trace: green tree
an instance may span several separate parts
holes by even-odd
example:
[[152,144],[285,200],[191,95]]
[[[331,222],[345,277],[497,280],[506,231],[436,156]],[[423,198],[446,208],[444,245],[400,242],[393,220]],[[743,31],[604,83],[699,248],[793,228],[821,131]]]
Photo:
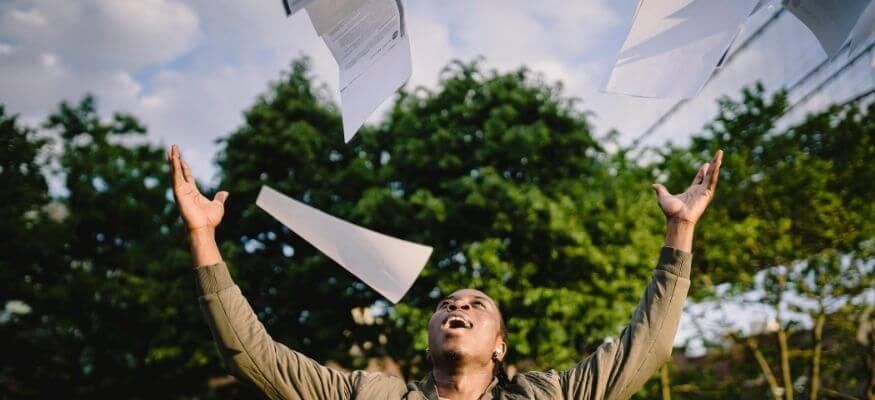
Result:
[[[793,399],[795,378],[805,376],[807,380],[804,390],[813,399],[819,394],[823,330],[830,314],[855,301],[859,303],[862,293],[872,285],[872,271],[875,206],[875,187],[869,183],[875,179],[875,168],[870,161],[875,154],[875,107],[863,111],[853,104],[832,106],[783,131],[777,131],[777,123],[788,107],[783,92],[767,98],[761,85],[743,91],[740,100],[721,99],[719,114],[702,135],[693,137],[689,146],[674,148],[665,153],[660,169],[669,174],[671,181],[679,182],[694,168],[696,157],[720,148],[726,151],[723,184],[733,190],[723,191],[699,231],[701,240],[696,243],[699,288],[696,297],[706,297],[715,284],[727,282],[737,293],[757,287],[753,278],[758,273],[764,274],[765,303],[772,305],[778,314],[777,344],[778,368],[768,366],[759,348],[748,341],[751,350],[761,362],[763,376],[774,374],[778,378],[771,382],[771,392],[782,392],[787,399]],[[808,297],[814,308],[790,305],[790,310],[810,313],[813,323],[810,352],[792,351],[789,336],[803,328],[791,323],[784,314],[790,301]],[[857,312],[862,312],[866,305],[857,304]]]
[[[439,296],[469,285],[483,289],[500,303],[510,329],[510,362],[525,368],[565,367],[579,359],[627,321],[652,270],[661,241],[663,220],[649,190],[650,173],[626,159],[625,153],[609,155],[592,136],[587,114],[576,111],[559,86],[547,84],[525,68],[511,73],[484,72],[478,64],[453,63],[443,73],[437,89],[402,91],[383,124],[364,128],[350,144],[343,145],[338,111],[310,81],[307,60],[300,61],[245,113],[245,124],[221,142],[221,188],[231,193],[222,230],[223,248],[245,292],[274,338],[322,361],[334,360],[347,367],[362,367],[369,357],[387,356],[399,362],[408,378],[418,378],[425,370],[426,322]],[[433,246],[435,250],[424,272],[401,304],[393,307],[253,205],[260,184],[266,184],[332,214],[385,233]],[[351,311],[366,309],[376,314],[373,323],[357,323]]]
[[[52,220],[39,213],[40,223],[51,224],[51,231],[30,231],[22,243],[41,247],[36,254],[9,250],[15,261],[9,283],[13,283],[11,296],[29,306],[31,313],[16,316],[3,326],[4,365],[16,366],[3,372],[4,388],[16,398],[72,397],[81,398],[175,398],[202,392],[208,377],[218,375],[220,369],[196,304],[183,231],[168,196],[167,168],[162,149],[137,140],[146,130],[132,115],[116,114],[108,121],[100,119],[94,98],[88,96],[76,105],[62,104],[46,121],[45,128],[56,134],[61,147],[53,162],[62,174],[56,179],[63,183],[62,193],[53,200],[62,217]],[[29,136],[29,131],[20,129],[15,143],[20,171],[37,171],[31,160],[42,142]],[[37,209],[46,202],[43,176],[35,175],[29,188],[31,207]],[[4,138],[17,136],[7,133],[8,120],[3,119]],[[12,209],[16,216],[24,209]]]

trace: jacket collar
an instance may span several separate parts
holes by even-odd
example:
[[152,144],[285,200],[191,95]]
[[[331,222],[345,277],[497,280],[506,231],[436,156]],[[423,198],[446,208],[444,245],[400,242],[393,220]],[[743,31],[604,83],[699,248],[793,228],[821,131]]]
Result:
[[[433,372],[430,372],[425,379],[417,383],[418,388],[427,400],[439,400],[437,387]],[[490,384],[479,399],[484,400],[489,400],[493,399],[492,393],[498,382],[497,378],[493,378]]]

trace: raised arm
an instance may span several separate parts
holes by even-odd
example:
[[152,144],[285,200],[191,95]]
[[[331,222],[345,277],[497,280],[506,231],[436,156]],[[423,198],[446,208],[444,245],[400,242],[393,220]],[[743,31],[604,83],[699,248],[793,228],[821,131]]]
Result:
[[189,166],[181,160],[178,147],[173,146],[168,154],[174,196],[188,230],[197,279],[199,299],[221,357],[230,373],[257,386],[270,399],[348,399],[358,374],[346,374],[327,368],[273,340],[260,322],[240,290],[233,282],[220,254],[215,238],[215,231],[224,214],[224,204],[228,196],[228,192],[219,192],[212,201],[203,196],[197,188]]
[[689,286],[692,239],[695,225],[714,196],[723,152],[718,150],[711,163],[704,164],[699,170],[690,187],[682,194],[672,195],[661,185],[655,183],[653,187],[657,194],[659,204],[667,218],[667,229],[665,243],[655,270],[642,298],[634,312],[631,321],[621,334],[619,339],[602,345],[591,355],[575,366],[559,374],[559,383],[566,399],[628,399],[669,359]]

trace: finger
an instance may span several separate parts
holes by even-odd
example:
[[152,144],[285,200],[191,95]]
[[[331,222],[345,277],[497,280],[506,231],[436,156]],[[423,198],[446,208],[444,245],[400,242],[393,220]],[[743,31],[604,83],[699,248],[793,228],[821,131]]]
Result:
[[715,154],[713,158],[712,163],[716,163],[722,161],[723,153],[723,151],[722,150],[718,150]]
[[171,174],[172,180],[174,185],[182,184],[185,180],[183,176],[182,167],[180,163],[178,146],[172,145],[170,153]]
[[661,184],[656,183],[652,185],[653,190],[654,190],[658,197],[670,196],[671,195],[665,187]]
[[229,196],[229,193],[226,191],[220,191],[215,195],[214,200],[218,202],[219,204],[224,205],[225,202]]
[[699,169],[692,183],[692,185],[700,184],[703,182],[706,172],[708,165],[708,163],[704,163]]
[[184,179],[185,177],[186,182],[194,184],[193,183],[195,182],[189,165],[185,161],[181,161],[182,168]]
[[709,176],[708,189],[713,191],[716,187],[719,177],[719,173],[722,162],[722,157],[723,153],[722,150],[718,150],[717,154],[715,156],[715,161]]
[[697,173],[697,178],[695,183],[698,184],[702,184],[707,178],[708,171],[710,167],[711,163],[704,163],[700,168],[699,173]]

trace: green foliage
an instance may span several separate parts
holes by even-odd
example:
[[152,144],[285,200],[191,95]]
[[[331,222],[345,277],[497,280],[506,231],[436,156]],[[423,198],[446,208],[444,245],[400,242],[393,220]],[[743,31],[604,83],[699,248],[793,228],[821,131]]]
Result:
[[[14,289],[3,296],[27,303],[31,312],[16,316],[3,327],[4,365],[16,365],[2,375],[16,397],[72,396],[78,398],[112,397],[137,398],[167,397],[169,387],[175,396],[200,392],[208,376],[214,375],[219,370],[193,295],[183,228],[168,196],[169,183],[163,149],[133,141],[146,130],[133,116],[117,114],[108,122],[100,120],[94,99],[88,96],[75,106],[64,103],[48,119],[44,128],[55,131],[62,148],[55,161],[64,183],[64,193],[54,198],[55,218],[41,218],[42,228],[34,233],[27,225],[20,227],[30,238],[21,242],[42,247],[40,255],[7,250],[17,262],[10,276],[4,276]],[[35,153],[41,150],[42,142],[36,139],[16,153],[21,156],[19,163],[35,170],[46,165],[36,164]],[[29,200],[37,211],[46,188],[41,176],[29,185],[41,191]],[[4,137],[29,136],[29,130],[7,130],[4,120]]]
[[[239,280],[276,338],[321,360],[332,359],[349,366],[360,366],[359,349],[369,356],[390,355],[413,377],[424,372],[425,325],[437,298],[461,287],[475,286],[494,296],[501,305],[511,332],[511,362],[526,359],[536,368],[563,367],[575,361],[605,337],[616,334],[637,301],[658,253],[661,221],[647,185],[650,177],[619,156],[609,156],[592,136],[586,115],[576,112],[557,87],[547,85],[526,69],[507,74],[483,72],[477,64],[453,64],[445,71],[438,90],[403,91],[383,124],[361,132],[350,145],[342,145],[338,112],[308,83],[306,62],[298,62],[287,76],[245,113],[246,123],[223,142],[221,187],[233,194],[222,232]],[[369,289],[252,205],[261,184],[267,184],[332,214],[385,233],[436,247],[430,262],[402,304],[391,308]],[[386,311],[373,326],[356,325],[348,310],[372,306]]]
[[[873,269],[873,248],[875,244],[875,167],[870,161],[875,155],[875,105],[863,111],[855,105],[832,106],[783,131],[778,131],[777,123],[788,107],[783,92],[766,99],[762,85],[744,91],[739,101],[722,98],[717,118],[707,126],[705,135],[693,136],[690,146],[673,148],[666,152],[659,168],[677,185],[684,181],[707,154],[721,147],[725,152],[718,195],[697,231],[695,247],[698,284],[693,285],[694,296],[702,298],[715,295],[714,284],[725,283],[736,292],[755,289],[764,290],[763,303],[810,315],[812,320],[825,315],[827,329],[834,331],[865,312],[875,280]],[[830,344],[824,353],[824,369],[847,375],[839,349],[859,353],[862,345],[849,338],[848,343]],[[798,350],[788,354],[794,377],[810,375],[811,342],[797,341]],[[779,311],[779,324],[791,334],[809,330],[782,317]],[[779,356],[766,352],[774,370],[779,371]],[[844,387],[853,391],[855,386],[827,380],[835,388]],[[733,363],[733,372],[743,377],[741,363]],[[752,279],[758,272],[764,277],[761,284]],[[853,379],[860,380],[863,372],[859,367]],[[754,379],[759,375],[755,369],[747,378]],[[727,385],[725,380],[714,385]]]
[[689,147],[674,148],[666,153],[661,167],[675,185],[681,185],[706,155],[719,148],[725,151],[720,186],[732,190],[721,190],[697,232],[696,252],[698,267],[716,283],[726,281],[742,284],[750,283],[754,273],[768,267],[785,265],[823,254],[846,254],[860,251],[867,240],[874,238],[873,217],[875,213],[875,168],[867,161],[875,155],[875,144],[872,133],[875,129],[875,113],[862,111],[853,105],[842,107],[834,106],[779,134],[775,133],[775,125],[787,107],[785,95],[779,92],[769,99],[763,97],[763,87],[744,90],[740,102],[722,98],[719,114],[703,135],[693,137]]
[[[41,214],[49,200],[47,183],[41,170],[42,165],[39,158],[44,152],[47,144],[46,140],[37,138],[34,131],[19,124],[15,115],[8,115],[0,104],[0,186],[7,189],[0,191],[0,222],[0,235],[3,239],[0,243],[0,252],[5,255],[22,254],[22,260],[32,263],[49,251],[33,238],[45,232],[46,226],[40,221],[45,218]],[[17,264],[9,257],[3,256],[0,260],[0,276],[3,282],[17,283],[6,287],[0,294],[0,300],[4,305],[7,301],[20,298],[21,292],[25,290],[24,283],[17,280],[21,275],[20,270],[22,266]],[[29,264],[28,269],[38,266]]]
[[[320,361],[334,361],[347,368],[364,368],[371,357],[390,357],[411,380],[425,374],[426,323],[438,298],[464,286],[480,288],[498,300],[510,331],[510,363],[521,369],[563,368],[583,357],[626,322],[650,275],[662,241],[664,222],[648,185],[658,176],[667,176],[672,191],[685,189],[698,164],[718,148],[726,150],[719,194],[697,230],[694,290],[699,298],[711,293],[703,283],[731,283],[739,291],[750,287],[755,273],[780,265],[800,265],[789,278],[796,291],[831,304],[824,354],[824,385],[847,391],[862,379],[858,368],[866,362],[837,363],[840,352],[861,352],[852,339],[860,304],[848,301],[872,284],[875,171],[874,108],[833,107],[784,132],[775,127],[787,104],[782,94],[766,99],[761,88],[745,91],[740,101],[723,100],[716,120],[688,146],[667,149],[657,165],[641,165],[619,146],[594,139],[589,119],[560,90],[524,68],[507,74],[485,71],[476,63],[454,63],[446,68],[436,89],[402,90],[382,124],[364,127],[350,144],[343,144],[339,110],[312,80],[307,59],[298,61],[244,112],[245,123],[225,138],[217,158],[221,188],[231,193],[219,233],[223,252],[238,283],[275,339]],[[126,113],[100,119],[95,100],[88,96],[76,105],[62,103],[37,134],[0,109],[0,185],[16,190],[0,192],[0,233],[1,302],[7,309],[0,312],[0,397],[151,398],[213,398],[245,395],[238,384],[214,389],[223,372],[195,299],[184,230],[171,200],[163,149],[143,141],[144,126]],[[263,183],[346,220],[436,248],[424,272],[400,305],[392,306],[253,204]],[[744,397],[765,392],[742,384],[759,379],[755,363],[737,348],[709,356],[713,362],[695,369],[671,368],[684,398],[718,398],[728,393]],[[794,370],[804,370],[807,355],[793,357]],[[794,345],[805,347],[803,331],[796,330]],[[776,357],[765,341],[761,346],[769,359]],[[355,321],[367,309],[376,318]]]

